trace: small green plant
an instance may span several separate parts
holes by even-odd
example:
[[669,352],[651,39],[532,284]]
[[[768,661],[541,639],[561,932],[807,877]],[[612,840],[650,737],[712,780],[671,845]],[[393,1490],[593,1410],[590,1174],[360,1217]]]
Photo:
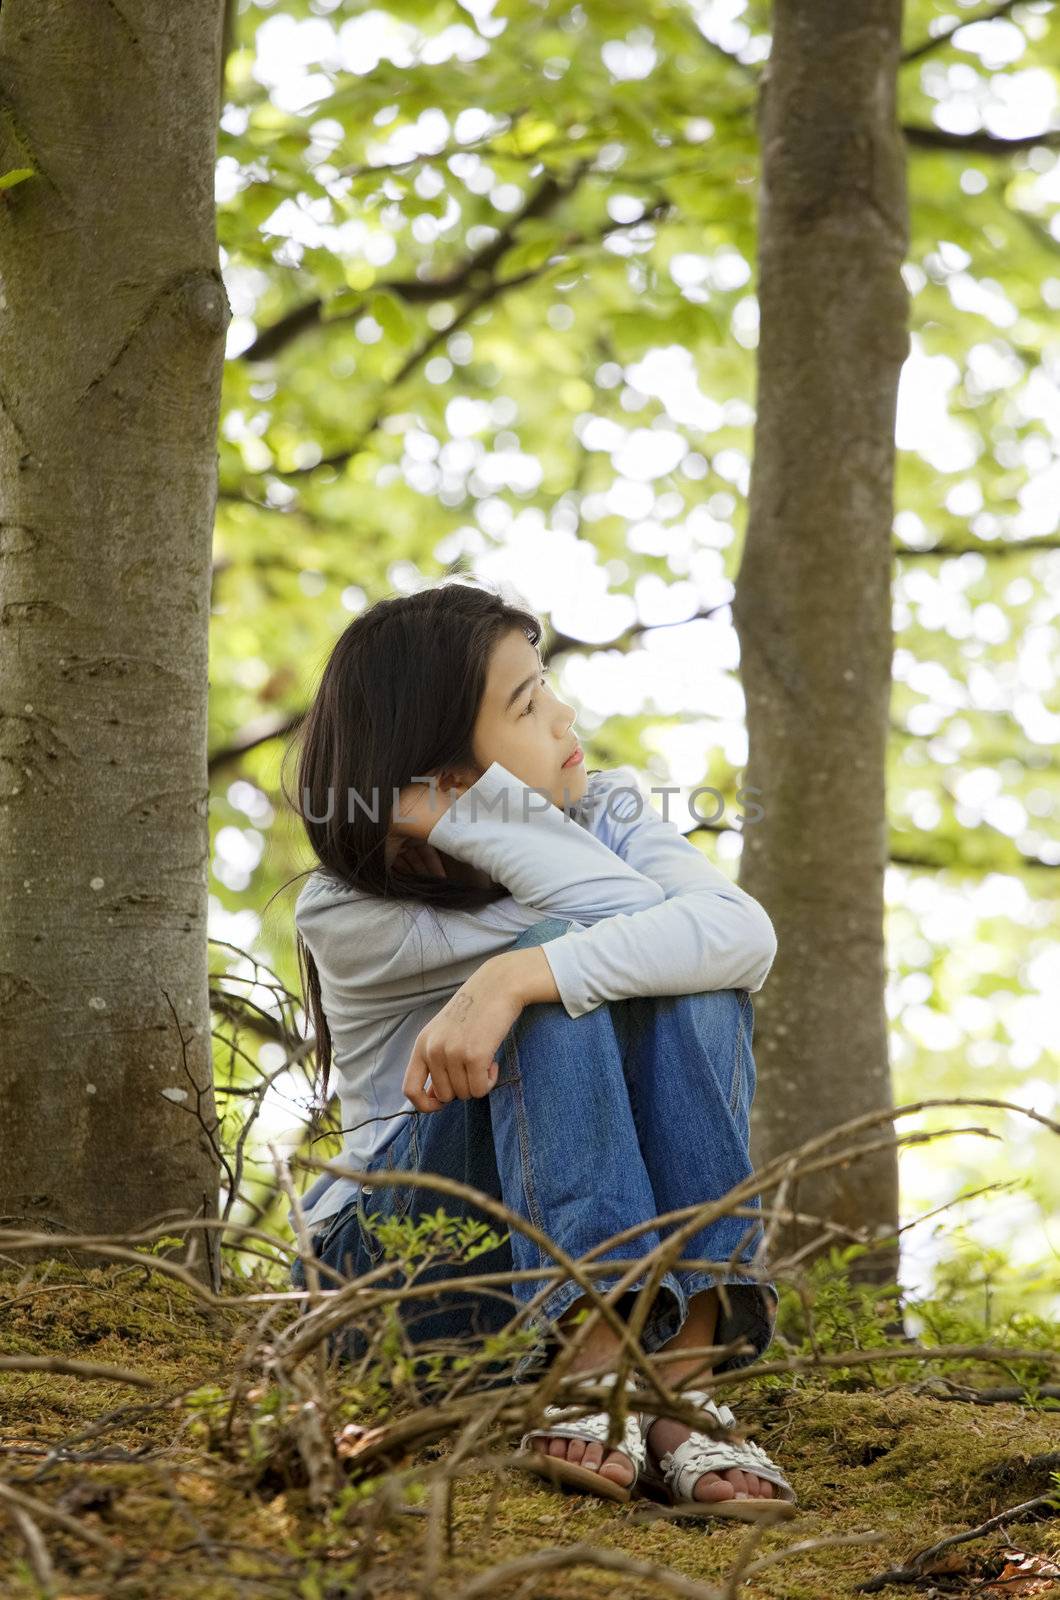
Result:
[[416,1221],[410,1217],[365,1216],[366,1227],[381,1245],[383,1258],[397,1262],[409,1273],[414,1267],[442,1261],[469,1262],[485,1252],[498,1248],[509,1234],[499,1234],[481,1220],[449,1216],[440,1206],[434,1213],[422,1213]]
[[165,1251],[186,1249],[186,1241],[177,1236],[169,1235],[163,1235],[151,1245],[144,1247],[144,1253],[159,1257]]
[[201,1444],[208,1451],[218,1447],[220,1439],[220,1424],[231,1403],[231,1395],[217,1384],[207,1384],[186,1393],[180,1404],[188,1415],[186,1423],[186,1434],[191,1441]]
[[262,1469],[273,1455],[276,1447],[278,1425],[282,1419],[285,1403],[285,1398],[279,1387],[269,1384],[247,1396],[246,1458],[250,1467]]
[[[864,1252],[865,1246],[833,1247],[807,1267],[798,1286],[780,1283],[777,1331],[795,1355],[834,1354],[849,1350],[882,1350],[896,1346],[894,1324],[900,1321],[909,1342],[925,1345],[954,1345],[1054,1352],[1058,1343],[1056,1322],[1018,1304],[1019,1285],[1026,1287],[1029,1280],[1010,1265],[1002,1252],[974,1241],[963,1241],[963,1246],[938,1264],[931,1294],[914,1296],[895,1282],[874,1284],[851,1280],[851,1266]],[[879,1362],[829,1369],[829,1386],[848,1389],[875,1387],[886,1371],[887,1381],[917,1381],[914,1376],[950,1377],[965,1384],[1009,1382],[1025,1391],[1025,1404],[1054,1408],[1058,1402],[1038,1395],[1039,1387],[1055,1378],[1055,1370],[1046,1360],[1006,1359],[1002,1356],[979,1360],[973,1369],[968,1358],[954,1357],[914,1366],[883,1356]]]
[[[902,1288],[895,1282],[876,1284],[851,1280],[851,1267],[865,1252],[865,1246],[855,1244],[844,1247],[834,1245],[805,1269],[800,1288],[778,1283],[779,1302],[777,1329],[800,1355],[878,1348],[894,1339],[888,1330],[898,1318]],[[856,1369],[840,1369],[852,1375]]]
[[[448,1340],[444,1348],[434,1349],[427,1342],[410,1343],[396,1298],[366,1313],[360,1325],[370,1345],[371,1359],[360,1379],[365,1407],[371,1414],[387,1409],[395,1391],[415,1384],[425,1386],[426,1392],[441,1392],[445,1380],[480,1370],[514,1369],[517,1359],[540,1344],[540,1331],[523,1325],[514,1330],[478,1335],[461,1350]],[[431,1280],[443,1294],[449,1278],[475,1275],[470,1263],[488,1252],[497,1250],[509,1236],[507,1230],[500,1232],[481,1219],[450,1215],[440,1205],[435,1211],[397,1217],[369,1214],[364,1220],[380,1261],[393,1265],[394,1273],[385,1282],[398,1288],[420,1281],[428,1269],[446,1264],[446,1275]]]

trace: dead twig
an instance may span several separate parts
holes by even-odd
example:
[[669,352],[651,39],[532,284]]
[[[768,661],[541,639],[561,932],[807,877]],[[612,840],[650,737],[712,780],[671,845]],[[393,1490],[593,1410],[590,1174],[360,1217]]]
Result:
[[91,1379],[126,1383],[145,1388],[155,1388],[155,1381],[146,1375],[118,1367],[55,1356],[40,1356],[16,1355],[12,1356],[0,1356],[0,1371],[48,1372]]
[[40,1528],[27,1511],[20,1506],[11,1505],[10,1513],[25,1542],[30,1564],[35,1578],[48,1600],[56,1593],[57,1575]]
[[875,1576],[856,1586],[856,1590],[862,1592],[876,1592],[890,1584],[915,1582],[924,1576],[924,1565],[947,1549],[982,1537],[1044,1505],[1056,1506],[1056,1492],[1050,1495],[1041,1495],[996,1515],[974,1529],[947,1538],[915,1554],[905,1565]]
[[0,1481],[0,1502],[13,1510],[18,1509],[36,1519],[53,1522],[71,1536],[82,1540],[97,1549],[115,1570],[123,1564],[126,1558],[110,1541],[93,1529],[44,1501],[27,1494],[7,1483]]
[[943,1375],[939,1377],[929,1379],[913,1388],[911,1392],[915,1394],[923,1394],[940,1401],[955,1401],[985,1406],[1002,1403],[1032,1404],[1041,1398],[1060,1399],[1060,1385],[1047,1384],[1036,1387],[1032,1393],[1026,1386],[1002,1386],[979,1389],[968,1388]]

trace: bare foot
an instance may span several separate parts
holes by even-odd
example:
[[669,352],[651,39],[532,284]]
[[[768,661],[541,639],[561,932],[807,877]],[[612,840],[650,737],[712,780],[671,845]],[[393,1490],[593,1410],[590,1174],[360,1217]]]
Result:
[[[551,1436],[543,1431],[531,1437],[531,1448],[571,1461],[612,1480],[625,1488],[631,1483],[635,1474],[634,1464],[625,1450],[618,1448],[607,1450],[602,1442]],[[571,1368],[572,1373],[583,1371],[597,1363],[604,1352],[610,1357],[617,1348],[617,1341],[605,1333],[577,1358]]]
[[605,1453],[605,1446],[599,1442],[538,1434],[531,1438],[531,1448],[556,1457],[563,1457],[614,1481],[624,1487],[630,1484],[634,1476],[634,1464],[626,1452],[620,1449],[614,1449]]
[[[531,1448],[571,1461],[612,1480],[623,1487],[629,1486],[635,1475],[634,1463],[624,1449],[608,1449],[601,1442],[552,1436],[542,1430],[530,1438]],[[606,1325],[590,1332],[570,1365],[571,1375],[596,1368],[607,1367],[617,1353],[619,1341]],[[561,1326],[567,1325],[586,1302],[579,1300],[572,1305],[560,1320]]]
[[[707,1503],[736,1498],[773,1498],[774,1486],[771,1482],[743,1469],[731,1468],[720,1474],[713,1471],[703,1472],[693,1486],[693,1498]],[[684,1424],[672,1418],[660,1417],[653,1421],[647,1430],[646,1443],[650,1465],[658,1472],[660,1455],[674,1449],[688,1438],[692,1430]]]

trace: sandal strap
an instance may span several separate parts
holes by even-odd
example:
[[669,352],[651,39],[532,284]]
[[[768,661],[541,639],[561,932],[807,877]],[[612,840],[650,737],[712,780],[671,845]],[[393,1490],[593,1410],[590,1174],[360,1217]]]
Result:
[[[523,1451],[528,1449],[530,1440],[541,1435],[578,1439],[606,1444],[611,1415],[606,1411],[580,1415],[571,1415],[576,1408],[549,1404],[545,1407],[541,1425],[523,1434],[519,1448]],[[631,1458],[635,1475],[628,1486],[632,1488],[637,1481],[646,1463],[645,1437],[639,1413],[631,1408],[626,1412],[622,1441],[610,1448],[621,1449]],[[636,1387],[630,1378],[626,1383],[627,1390]]]
[[790,1484],[764,1451],[749,1441],[740,1444],[708,1440],[704,1434],[693,1432],[687,1440],[660,1458],[660,1469],[667,1486],[678,1501],[693,1501],[695,1483],[707,1471],[722,1473],[737,1467],[771,1482],[779,1492],[779,1498],[794,1502],[795,1494]]
[[[738,1426],[737,1419],[729,1407],[715,1401],[708,1391],[690,1388],[677,1391],[679,1398],[689,1402],[712,1417],[721,1428],[730,1429]],[[659,1413],[641,1411],[640,1416],[641,1424],[646,1434],[649,1427]],[[711,1437],[700,1432],[700,1437]]]
[[[716,1439],[694,1428],[688,1438],[670,1452],[666,1452],[658,1459],[661,1479],[676,1501],[694,1502],[694,1487],[700,1476],[709,1471],[720,1473],[736,1468],[750,1472],[772,1483],[779,1492],[778,1498],[794,1503],[796,1498],[793,1488],[766,1452],[752,1440],[739,1441]],[[736,1426],[736,1419],[730,1408],[718,1404],[703,1390],[683,1390],[680,1397],[690,1401],[727,1429]],[[645,1437],[654,1417],[642,1412],[641,1421]]]

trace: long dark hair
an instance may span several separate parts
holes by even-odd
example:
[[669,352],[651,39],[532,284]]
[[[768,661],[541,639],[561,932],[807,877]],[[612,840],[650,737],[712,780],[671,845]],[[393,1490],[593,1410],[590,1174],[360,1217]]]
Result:
[[[386,847],[393,793],[419,776],[450,766],[477,769],[472,750],[473,729],[482,700],[492,651],[503,635],[516,627],[537,647],[544,625],[528,607],[509,601],[482,580],[449,579],[407,595],[378,600],[350,623],[334,645],[313,699],[281,763],[281,788],[301,819],[318,861],[318,868],[352,889],[374,897],[450,909],[477,908],[507,894],[503,885],[477,885],[415,873],[399,858],[389,863]],[[313,1024],[325,1105],[333,1044],[322,1005],[317,964],[296,929],[297,954],[305,1009]],[[292,751],[298,751],[298,801],[287,794],[282,771]]]

